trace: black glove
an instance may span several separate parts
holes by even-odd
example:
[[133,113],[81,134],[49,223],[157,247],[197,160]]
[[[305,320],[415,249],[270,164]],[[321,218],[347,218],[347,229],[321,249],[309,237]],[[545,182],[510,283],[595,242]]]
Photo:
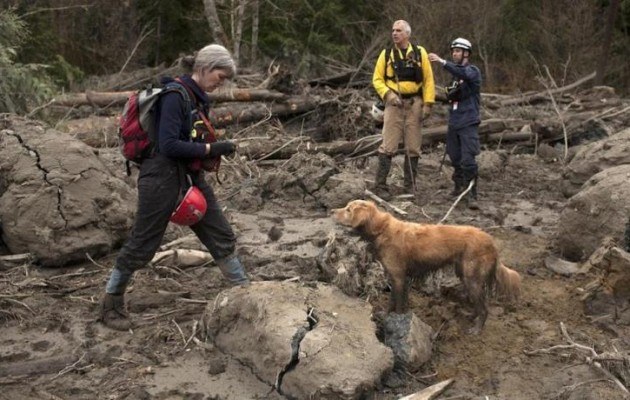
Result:
[[228,141],[219,141],[210,144],[211,147],[209,152],[208,157],[215,158],[223,155],[228,156],[234,153],[236,149],[235,143]]

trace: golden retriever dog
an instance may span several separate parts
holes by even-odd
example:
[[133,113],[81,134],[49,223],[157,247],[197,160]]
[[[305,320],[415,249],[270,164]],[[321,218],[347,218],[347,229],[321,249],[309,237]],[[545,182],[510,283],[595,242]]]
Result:
[[333,218],[340,224],[352,227],[375,246],[377,256],[391,280],[392,292],[390,302],[390,310],[400,314],[406,311],[408,298],[407,287],[409,277],[424,275],[450,265],[454,266],[456,274],[462,282],[475,311],[474,325],[468,332],[475,334],[480,333],[485,323],[488,313],[486,295],[496,288],[497,292],[511,299],[516,299],[520,290],[520,275],[500,262],[498,251],[491,236],[478,228],[470,226],[418,224],[399,220],[388,213],[379,210],[373,202],[360,200],[349,201],[345,208],[332,210]]

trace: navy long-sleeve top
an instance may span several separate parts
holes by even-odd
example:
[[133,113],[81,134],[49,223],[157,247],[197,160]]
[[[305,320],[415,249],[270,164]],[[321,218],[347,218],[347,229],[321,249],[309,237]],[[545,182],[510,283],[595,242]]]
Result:
[[[190,137],[192,128],[191,109],[197,108],[206,114],[209,108],[209,100],[207,95],[188,74],[179,77],[194,94],[195,98],[190,107],[186,103],[186,99],[177,91],[171,91],[160,97],[157,109],[158,113],[156,117],[157,125],[157,151],[170,158],[183,158],[188,159],[205,157],[205,144],[191,141]],[[162,86],[175,81],[173,78],[168,77],[161,80]]]
[[451,104],[449,111],[449,127],[457,129],[472,125],[480,124],[480,104],[481,74],[480,70],[475,66],[471,64],[462,65],[447,61],[443,66],[455,79],[460,81],[461,91],[461,100]]

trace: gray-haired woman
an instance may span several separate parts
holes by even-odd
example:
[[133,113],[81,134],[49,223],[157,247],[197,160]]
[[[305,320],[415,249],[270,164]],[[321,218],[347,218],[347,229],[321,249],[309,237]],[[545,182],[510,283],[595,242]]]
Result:
[[156,137],[152,141],[151,150],[141,165],[138,180],[138,202],[136,218],[132,232],[120,251],[106,287],[105,294],[101,303],[99,320],[112,329],[127,330],[131,327],[131,321],[125,309],[124,293],[134,271],[143,267],[151,260],[159,247],[171,216],[178,205],[188,185],[197,187],[205,199],[207,209],[204,216],[190,227],[212,255],[224,276],[234,285],[248,286],[249,282],[243,267],[235,253],[235,236],[219,205],[212,188],[204,181],[203,170],[217,170],[222,155],[231,155],[235,150],[235,145],[228,141],[215,141],[213,130],[207,120],[209,101],[206,92],[211,92],[236,75],[236,66],[228,50],[219,45],[211,44],[201,49],[195,56],[182,59],[182,65],[191,72],[175,78],[164,78],[161,83],[167,87],[181,86],[175,90],[167,90],[160,98],[156,107]]

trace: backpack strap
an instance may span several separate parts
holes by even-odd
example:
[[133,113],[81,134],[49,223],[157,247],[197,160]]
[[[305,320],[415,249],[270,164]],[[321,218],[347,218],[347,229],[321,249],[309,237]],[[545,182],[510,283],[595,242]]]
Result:
[[[200,106],[197,111],[206,128],[208,131],[208,143],[213,143],[217,141],[216,132],[214,128],[205,114],[202,108]],[[222,183],[219,177],[218,172],[220,166],[221,160],[220,156],[214,159],[210,159],[210,167],[207,169],[210,171],[215,171],[217,181],[220,185]],[[175,80],[179,83],[195,98],[194,94],[191,88],[178,77]]]
[[[394,54],[394,58],[395,62],[401,60],[400,55],[400,50],[392,48],[393,47],[389,47],[385,49],[385,55],[384,78],[386,80],[391,80],[396,77],[391,77],[387,75],[387,68],[389,61],[391,57],[391,53],[395,50]],[[417,45],[410,44],[412,48],[414,60],[418,61],[421,59]]]
[[[180,92],[183,87],[184,91],[183,92],[181,92],[186,94],[185,98],[187,98],[189,102],[189,103],[193,103],[193,100],[197,98],[196,97],[194,93],[190,87],[179,77],[176,77],[174,81],[178,84],[177,88]],[[195,107],[191,107],[191,109],[196,109],[198,105],[198,102],[194,101]]]
[[419,52],[418,47],[417,45],[412,45],[412,49],[414,54],[414,59],[415,61],[419,61],[420,60],[420,56]]
[[385,49],[385,58],[384,71],[383,76],[384,74],[384,79],[387,80],[391,79],[387,74],[387,68],[390,58],[392,50],[392,49],[393,48],[389,47]]
[[[160,93],[160,97],[170,92],[176,92],[180,94],[185,101],[186,111],[189,121],[189,123],[192,127],[192,114],[193,110],[191,97],[187,90],[181,85],[176,83],[170,82],[165,85]],[[151,156],[154,154],[157,141],[157,136],[158,134],[157,130],[152,130],[148,132],[149,134],[149,139],[151,143],[151,148],[150,152]]]

